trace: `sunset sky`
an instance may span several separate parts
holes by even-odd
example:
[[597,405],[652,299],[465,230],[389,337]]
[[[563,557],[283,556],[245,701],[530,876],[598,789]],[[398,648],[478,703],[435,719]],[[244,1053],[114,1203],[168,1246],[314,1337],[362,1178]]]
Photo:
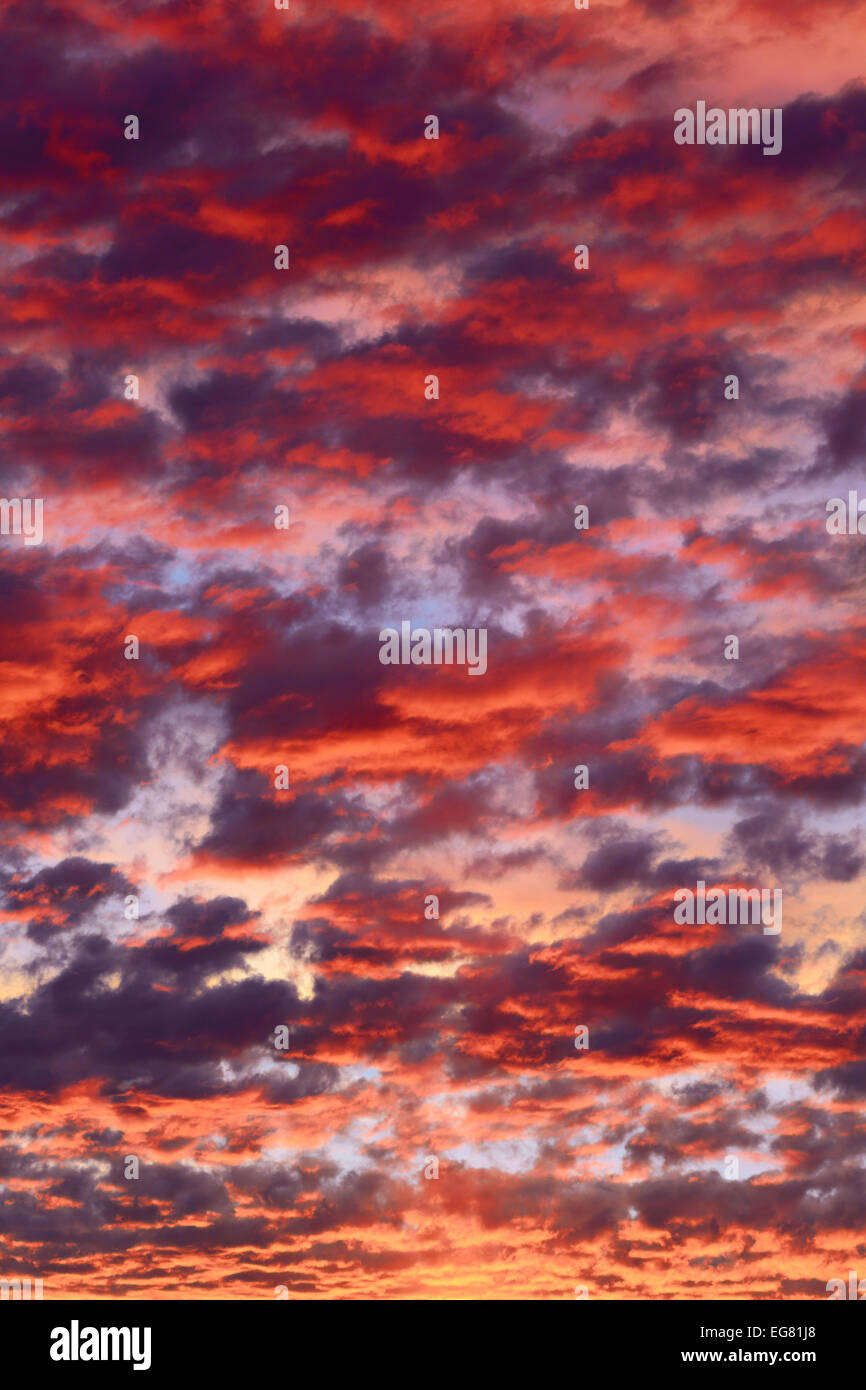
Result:
[[[42,1276],[46,1299],[312,1299],[775,1299],[825,1299],[827,1280],[866,1270],[866,841],[866,536],[828,534],[827,501],[866,493],[866,0],[561,0],[269,0],[4,0],[0,41],[0,492],[44,501],[43,543],[0,535],[0,944],[0,1277]],[[675,144],[674,111],[697,104],[783,110],[783,150]],[[487,631],[487,668],[382,665],[379,633],[403,623]],[[697,885],[783,891],[783,926],[677,924],[673,894]]]

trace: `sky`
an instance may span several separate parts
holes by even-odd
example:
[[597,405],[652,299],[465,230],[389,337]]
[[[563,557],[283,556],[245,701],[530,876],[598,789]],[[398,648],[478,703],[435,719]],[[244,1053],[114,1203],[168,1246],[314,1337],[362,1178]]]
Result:
[[[853,1267],[866,1277],[866,957],[864,536],[828,530],[828,502],[866,497],[866,242],[865,8],[861,0],[594,0],[580,12],[569,0],[289,0],[5,0],[0,49],[0,488],[4,499],[42,499],[43,536],[0,535],[0,1277],[42,1276],[45,1299],[816,1299]],[[677,144],[675,112],[698,105],[782,111],[782,146]],[[487,667],[382,663],[381,633],[408,624],[486,632]],[[675,904],[699,888],[781,893],[779,924],[676,920]]]

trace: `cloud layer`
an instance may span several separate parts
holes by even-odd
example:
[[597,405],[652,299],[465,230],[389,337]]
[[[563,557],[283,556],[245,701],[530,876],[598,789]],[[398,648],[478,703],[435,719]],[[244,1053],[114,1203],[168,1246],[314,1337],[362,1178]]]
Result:
[[[826,501],[865,489],[864,86],[855,74],[864,10],[849,0],[749,0],[724,11],[690,0],[622,0],[577,11],[561,0],[454,0],[427,10],[390,0],[298,3],[9,0],[0,65],[2,296],[0,491],[45,500],[44,543],[0,536],[0,806],[0,1229],[3,1276],[42,1275],[47,1297],[126,1298],[350,1298],[593,1298],[815,1298],[864,1257],[864,912],[864,537],[827,534]],[[673,111],[695,103],[784,109],[783,150],[675,145]],[[487,629],[488,671],[379,663],[379,630],[401,624]],[[674,892],[698,884],[783,889],[784,930],[674,922]]]

